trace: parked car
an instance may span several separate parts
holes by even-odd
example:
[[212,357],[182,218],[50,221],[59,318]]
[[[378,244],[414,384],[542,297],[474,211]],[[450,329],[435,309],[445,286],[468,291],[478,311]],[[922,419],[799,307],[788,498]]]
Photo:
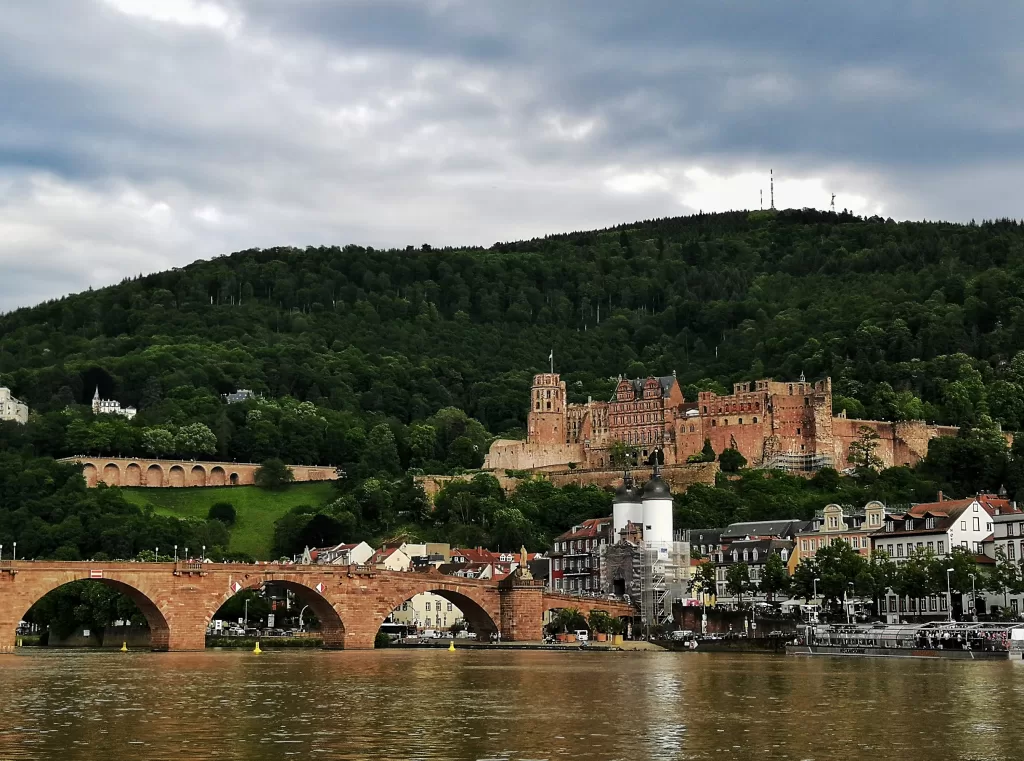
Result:
[[573,633],[575,633],[578,641],[583,642],[587,642],[589,639],[589,630],[577,630]]
[[684,641],[693,638],[694,632],[690,630],[675,630],[670,633],[669,638],[673,641]]
[[783,631],[779,630],[772,630],[768,635],[769,638],[784,638],[787,636]]

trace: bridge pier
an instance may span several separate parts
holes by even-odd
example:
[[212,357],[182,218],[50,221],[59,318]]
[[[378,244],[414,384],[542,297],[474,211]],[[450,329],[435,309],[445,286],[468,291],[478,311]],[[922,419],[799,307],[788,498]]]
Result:
[[543,581],[530,578],[521,578],[516,573],[499,582],[501,638],[505,641],[539,641],[543,639],[543,618],[545,610]]

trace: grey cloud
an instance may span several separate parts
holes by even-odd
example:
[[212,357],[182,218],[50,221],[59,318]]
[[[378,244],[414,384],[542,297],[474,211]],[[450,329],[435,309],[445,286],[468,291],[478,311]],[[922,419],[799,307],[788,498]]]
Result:
[[[696,210],[756,205],[756,177],[774,167],[794,204],[827,204],[826,188],[895,217],[971,219],[1015,214],[1024,121],[1024,58],[1016,52],[1024,9],[1004,3],[805,3],[549,0],[171,0],[158,6],[137,0],[39,0],[5,6],[0,46],[0,310],[247,246],[357,242],[377,246],[413,243],[476,244]],[[202,9],[222,9],[228,24],[208,23]],[[174,22],[174,9],[188,11],[187,23]]]

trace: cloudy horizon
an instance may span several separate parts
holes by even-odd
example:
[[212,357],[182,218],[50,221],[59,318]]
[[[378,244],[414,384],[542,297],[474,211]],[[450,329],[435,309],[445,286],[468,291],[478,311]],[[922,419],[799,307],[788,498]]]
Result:
[[879,2],[817,6],[781,3],[579,0],[502,2],[483,0],[37,0],[7,5],[0,31],[0,95],[0,312],[241,249],[282,245],[477,245],[704,211],[752,208],[769,204],[768,173],[774,169],[776,207],[827,207],[834,192],[838,209],[903,219],[1019,219],[1024,137],[1024,57],[1016,40],[1024,9],[989,3],[908,2],[894,10]]

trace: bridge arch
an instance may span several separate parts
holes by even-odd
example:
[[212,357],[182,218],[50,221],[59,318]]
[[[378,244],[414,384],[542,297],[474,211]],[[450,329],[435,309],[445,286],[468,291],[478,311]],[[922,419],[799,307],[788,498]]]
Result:
[[420,594],[432,593],[450,602],[461,611],[466,622],[474,633],[481,639],[487,639],[491,633],[498,631],[500,620],[500,605],[496,590],[492,590],[479,586],[459,582],[457,577],[445,576],[438,573],[408,574],[423,577],[406,584],[399,584],[376,613],[373,629],[375,635],[388,616],[405,602]]
[[93,578],[87,572],[79,574],[62,574],[56,579],[23,587],[18,595],[12,597],[9,603],[0,606],[0,620],[0,653],[14,641],[16,625],[27,615],[31,608],[48,594],[69,584],[83,582],[100,584],[117,591],[131,599],[146,619],[150,632],[150,646],[152,650],[170,650],[171,631],[167,616],[154,599],[155,595],[138,585],[117,577]]
[[240,587],[236,592],[229,588],[206,613],[203,628],[204,632],[222,606],[237,594],[266,585],[281,587],[294,593],[302,605],[308,605],[319,621],[322,642],[325,649],[345,649],[345,626],[337,607],[315,589],[307,585],[304,579],[300,581],[289,578],[268,578],[257,572],[235,579]]
[[162,487],[164,484],[164,476],[162,467],[159,464],[153,463],[146,469],[146,486],[151,487]]
[[211,469],[208,483],[211,486],[222,486],[226,485],[226,475],[224,469],[220,466],[216,466]]

